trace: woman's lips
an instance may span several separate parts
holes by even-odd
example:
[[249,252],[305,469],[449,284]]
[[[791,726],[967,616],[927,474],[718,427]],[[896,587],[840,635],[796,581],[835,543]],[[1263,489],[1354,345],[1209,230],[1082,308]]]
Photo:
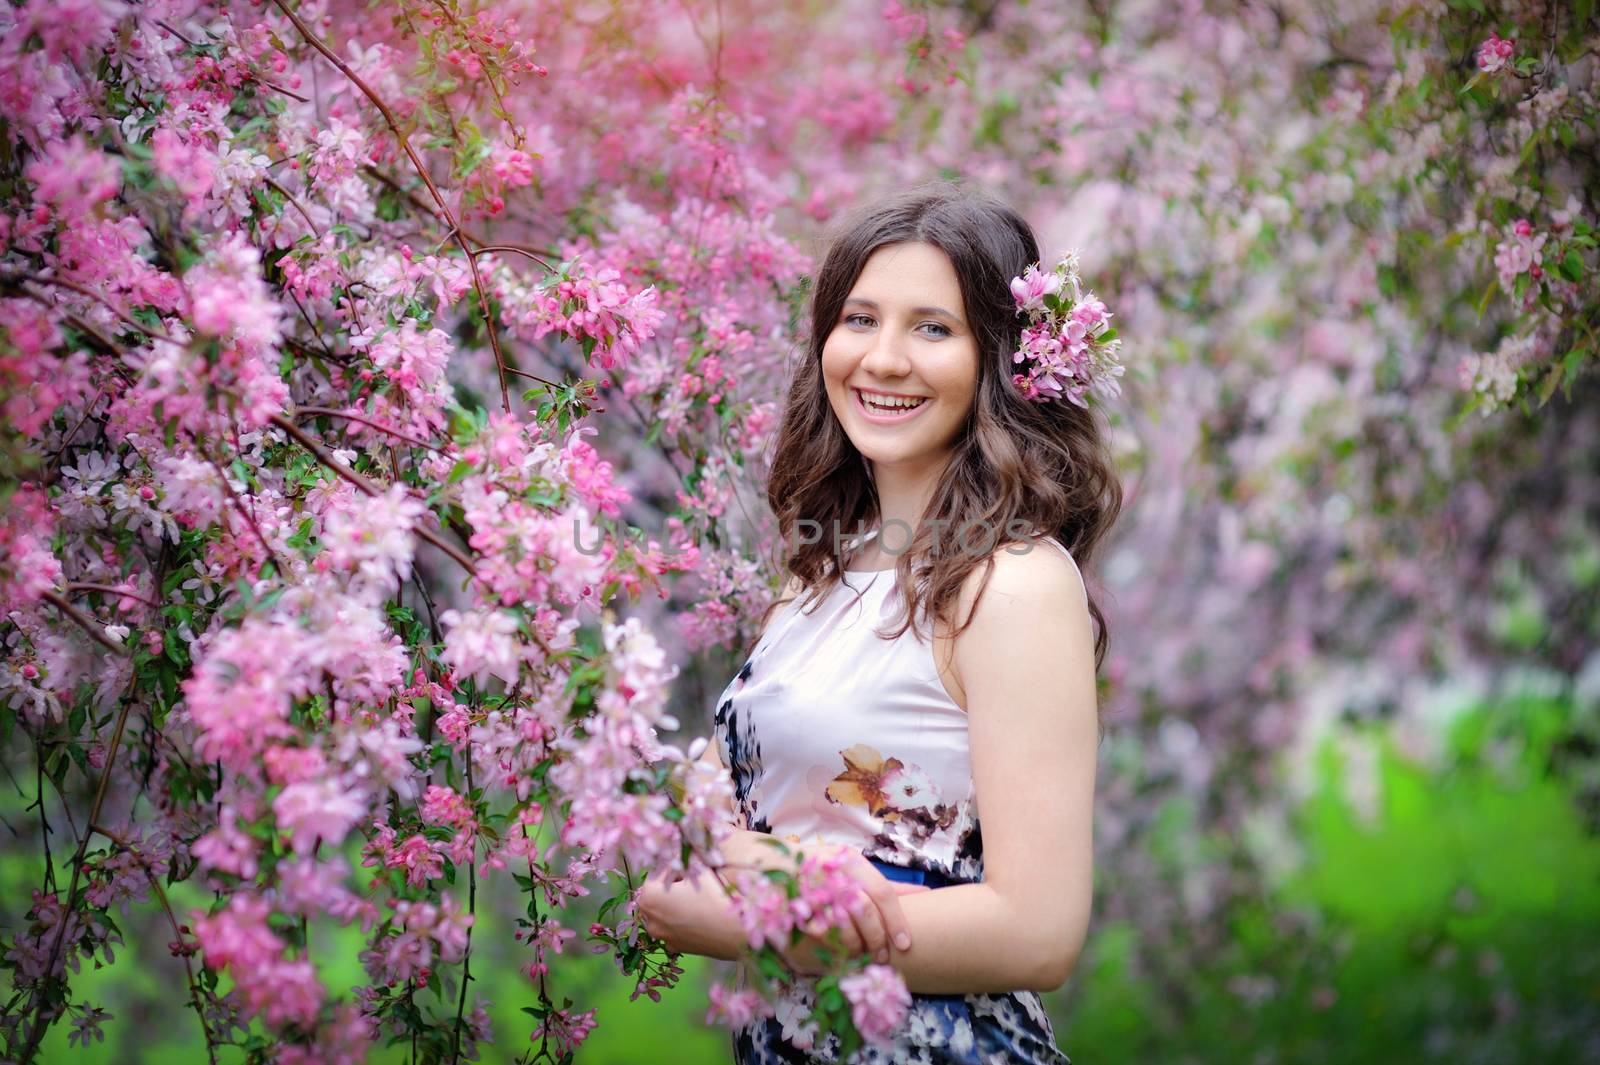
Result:
[[897,424],[905,422],[916,416],[930,405],[931,400],[927,399],[913,408],[897,410],[890,412],[875,410],[868,405],[862,392],[857,389],[852,389],[859,411],[866,420],[875,424]]

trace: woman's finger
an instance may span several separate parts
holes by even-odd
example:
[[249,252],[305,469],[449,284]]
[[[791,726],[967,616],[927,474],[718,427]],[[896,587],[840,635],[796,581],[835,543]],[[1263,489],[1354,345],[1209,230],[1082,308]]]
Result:
[[895,888],[895,883],[880,875],[875,883],[868,882],[867,891],[877,909],[886,937],[880,946],[885,946],[891,937],[897,950],[908,951],[911,946],[910,928],[899,902],[900,893]]
[[861,944],[853,953],[865,952],[877,959],[886,950],[888,942],[888,933],[882,922],[882,917],[876,902],[871,897],[867,885],[863,884],[859,902],[853,913],[853,919],[860,934]]

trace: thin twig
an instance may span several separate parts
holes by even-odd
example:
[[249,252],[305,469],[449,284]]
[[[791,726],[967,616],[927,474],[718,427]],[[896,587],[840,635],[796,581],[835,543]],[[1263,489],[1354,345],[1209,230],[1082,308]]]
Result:
[[285,567],[253,516],[235,492],[228,480],[226,473],[221,466],[209,453],[202,451],[202,456],[216,471],[226,495],[251,529],[267,554],[269,559],[273,564],[279,576],[286,577],[289,571]]
[[162,604],[133,592],[126,591],[115,586],[89,582],[72,582],[67,585],[68,591],[86,591],[110,593],[122,597],[133,599],[158,609],[162,606]]
[[[87,821],[91,825],[98,823],[108,790],[127,719],[133,703],[133,695],[139,677],[136,671],[131,677],[124,693]],[[70,916],[76,905],[85,855],[92,833],[86,831],[80,840],[72,863],[68,894],[61,920],[57,924],[43,973],[52,974],[60,957],[66,927],[71,923]],[[35,1003],[33,1007],[33,1022],[21,1056],[21,1065],[30,1065],[43,1037],[45,1027],[43,1013],[47,1000],[40,990],[35,990]]]
[[281,194],[294,206],[306,221],[319,241],[323,235],[321,230],[308,211],[288,189],[269,175],[263,174],[262,180]]
[[[506,251],[523,255],[537,262],[552,272],[556,269],[550,266],[548,260],[559,257],[556,252],[518,243],[502,241],[492,243],[463,224],[457,224],[452,228],[470,243],[477,246],[477,252]],[[432,215],[436,220],[450,224],[448,219],[438,214],[434,205],[402,185],[394,178],[374,165],[366,164],[363,168],[367,173],[398,194],[405,196],[412,205]]]
[[[470,968],[473,926],[475,922],[476,904],[476,859],[477,837],[474,829],[473,845],[468,865],[469,883],[469,913],[474,919],[467,927],[463,964],[463,972],[453,1033],[452,1065],[458,1065],[461,1051],[461,1038],[468,987],[472,979]],[[465,756],[465,767],[467,795],[473,794],[473,756],[470,731]]]
[[105,296],[77,283],[60,278],[49,278],[34,276],[23,277],[19,287],[40,302],[53,308],[41,294],[36,294],[27,288],[27,282],[63,288],[96,301],[108,309],[124,324],[151,339],[175,343],[175,339],[165,333],[153,330],[124,312],[109,301]]
[[414,446],[421,447],[437,453],[443,453],[440,448],[360,415],[332,408],[308,406],[302,406],[295,409],[293,417],[298,418],[302,416],[326,416],[347,419],[361,423],[384,432]]
[[538,375],[508,366],[507,372],[514,375],[536,381],[552,387],[559,387],[559,383],[545,378]]
[[498,244],[479,247],[471,254],[480,255],[499,252],[506,252],[521,255],[537,263],[551,273],[555,273],[556,269],[549,264],[544,258],[520,246],[508,244]]
[[103,629],[93,618],[81,611],[56,592],[48,590],[42,593],[41,598],[55,607],[78,625],[94,639],[112,652],[124,655],[128,654],[128,648],[112,640],[104,634]]
[[[173,930],[176,945],[184,947],[184,935],[170,902],[154,871],[146,858],[124,838],[98,824],[92,824],[88,827],[93,832],[105,837],[128,852],[143,870]],[[200,994],[189,955],[186,951],[178,951],[185,969],[191,993],[191,1001],[201,1025],[210,1065],[217,1065],[214,1040],[200,1000]]]

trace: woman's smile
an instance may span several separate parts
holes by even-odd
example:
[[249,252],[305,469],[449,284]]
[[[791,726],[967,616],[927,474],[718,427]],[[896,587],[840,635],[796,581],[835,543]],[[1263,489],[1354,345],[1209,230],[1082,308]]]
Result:
[[889,393],[869,392],[858,388],[852,390],[855,395],[858,409],[867,420],[875,424],[893,425],[909,421],[929,405],[930,397],[899,397]]

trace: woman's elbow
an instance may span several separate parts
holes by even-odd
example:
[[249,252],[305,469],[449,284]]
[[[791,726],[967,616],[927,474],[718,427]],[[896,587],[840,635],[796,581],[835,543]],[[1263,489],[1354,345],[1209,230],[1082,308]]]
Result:
[[1042,993],[1054,992],[1062,987],[1070,977],[1076,966],[1080,951],[1075,948],[1070,950],[1057,950],[1046,953],[1033,968],[1026,989]]
[[1053,935],[1039,935],[1034,941],[1033,963],[1027,976],[1026,989],[1042,993],[1054,992],[1066,983],[1075,969],[1084,945],[1086,929],[1076,927]]

